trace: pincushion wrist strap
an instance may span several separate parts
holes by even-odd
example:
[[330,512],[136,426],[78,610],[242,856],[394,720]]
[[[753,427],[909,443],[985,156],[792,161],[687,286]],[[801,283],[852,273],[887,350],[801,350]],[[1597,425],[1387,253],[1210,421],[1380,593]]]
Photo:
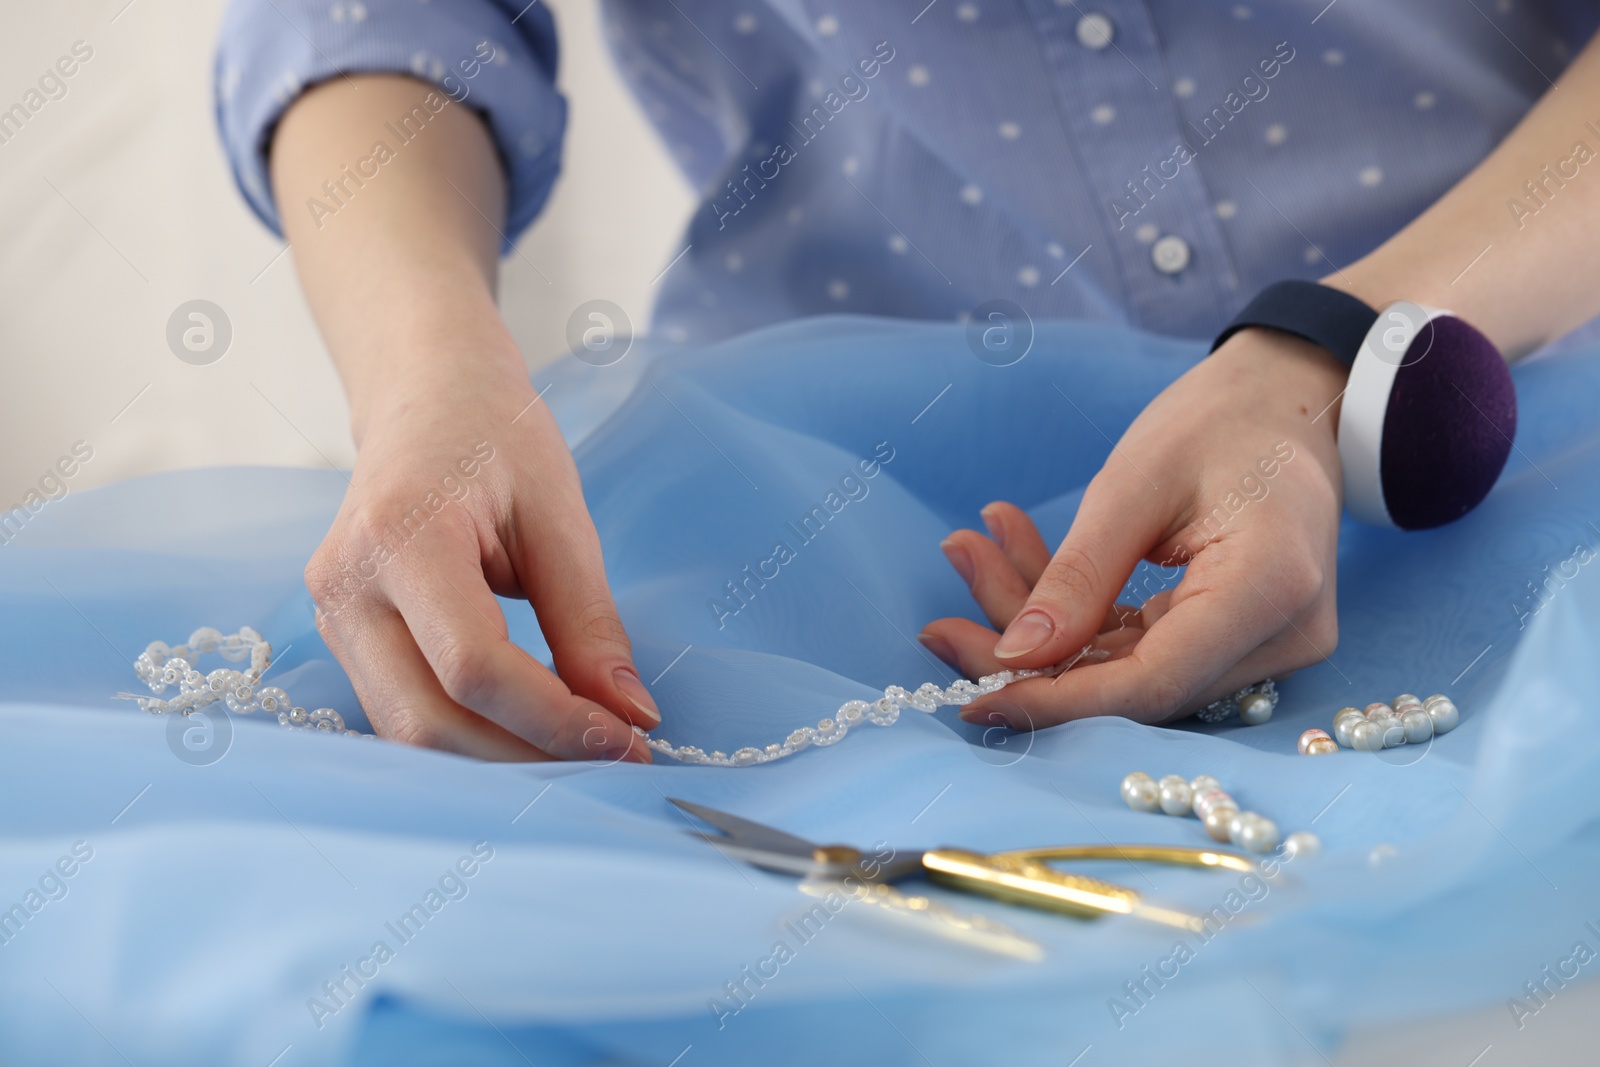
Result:
[[1291,280],[1268,285],[1236,316],[1212,344],[1213,352],[1241,329],[1258,326],[1278,330],[1319,345],[1351,368],[1336,427],[1346,507],[1354,517],[1373,524],[1416,530],[1440,526],[1460,518],[1487,497],[1509,457],[1516,428],[1516,391],[1504,358],[1488,337],[1454,314],[1406,301],[1392,302],[1379,311],[1347,293],[1312,282]]
[[1366,336],[1378,317],[1378,312],[1360,299],[1328,286],[1302,280],[1287,280],[1272,284],[1260,291],[1217,337],[1212,347],[1212,353],[1237,332],[1248,327],[1267,327],[1291,334],[1323,347],[1348,366],[1352,365]]

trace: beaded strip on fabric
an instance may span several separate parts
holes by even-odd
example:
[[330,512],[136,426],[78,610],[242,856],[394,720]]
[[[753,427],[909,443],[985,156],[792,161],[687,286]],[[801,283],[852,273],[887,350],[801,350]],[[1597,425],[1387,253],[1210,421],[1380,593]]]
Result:
[[[227,636],[211,626],[195,630],[186,643],[170,647],[161,641],[151,643],[135,662],[136,673],[156,697],[119,693],[116,698],[136,701],[141,710],[155,715],[188,714],[221,702],[233,714],[248,715],[259,711],[276,717],[281,726],[359,737],[376,737],[347,727],[342,716],[331,708],[306,709],[295,704],[281,687],[258,685],[272,662],[272,646],[249,626]],[[652,751],[686,764],[743,768],[783,759],[812,746],[825,747],[839,743],[854,725],[891,726],[906,708],[930,714],[946,706],[962,706],[1020,680],[1059,675],[1082,662],[1103,660],[1109,653],[1087,646],[1065,663],[1046,669],[1004,670],[973,681],[961,679],[945,687],[929,682],[912,691],[890,685],[876,701],[850,700],[815,725],[795,729],[780,743],[740,748],[731,753],[653,739],[635,726]],[[1238,700],[1255,691],[1277,698],[1271,680],[1255,683],[1197,713],[1206,722],[1216,722],[1238,712]],[[194,665],[202,655],[213,653],[229,662],[250,664],[243,670],[220,668],[203,675]],[[169,700],[159,698],[173,684],[180,688],[177,696]]]

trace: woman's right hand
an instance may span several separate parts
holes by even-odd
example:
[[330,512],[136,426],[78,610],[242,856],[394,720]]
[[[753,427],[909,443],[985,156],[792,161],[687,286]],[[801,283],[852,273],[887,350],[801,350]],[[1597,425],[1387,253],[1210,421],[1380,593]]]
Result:
[[[334,524],[305,571],[316,604],[318,629],[351,678],[363,707],[381,736],[491,759],[557,758],[649,761],[649,750],[630,726],[654,727],[660,717],[632,662],[630,646],[606,582],[598,538],[585,506],[576,467],[547,408],[522,373],[519,359],[500,376],[427,375],[394,384],[390,400],[370,408],[352,482]],[[507,638],[507,623],[494,594],[528,598],[554,655],[554,673]]]
[[[483,116],[443,97],[435,87],[402,76],[356,75],[329,80],[298,97],[278,125],[271,149],[272,185],[302,285],[346,387],[359,454],[343,507],[306,571],[321,635],[346,669],[369,717],[382,736],[485,758],[649,759],[649,749],[629,726],[652,727],[660,718],[632,663],[630,648],[607,585],[596,531],[587,513],[575,465],[497,310],[494,293],[507,191]],[[554,673],[511,642],[495,593],[529,599],[553,654]],[[375,170],[357,187],[347,173],[350,162],[368,156],[395,115],[431,115],[422,131]]]

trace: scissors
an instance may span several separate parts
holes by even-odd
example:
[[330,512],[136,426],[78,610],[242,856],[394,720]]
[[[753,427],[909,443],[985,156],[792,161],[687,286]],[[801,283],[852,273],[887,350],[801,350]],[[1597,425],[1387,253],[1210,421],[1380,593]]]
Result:
[[1024,849],[985,854],[958,848],[894,851],[886,858],[845,845],[818,845],[789,833],[723,811],[680,799],[668,798],[676,807],[719,830],[718,834],[695,832],[724,853],[762,869],[816,879],[847,882],[852,877],[867,886],[881,886],[918,876],[949,888],[1009,903],[1086,918],[1120,913],[1195,932],[1203,930],[1202,920],[1195,915],[1146,903],[1137,891],[1089,876],[1055,869],[1052,862],[1083,860],[1141,861],[1199,868],[1253,873],[1255,866],[1246,856],[1214,849],[1155,845],[1093,845]]

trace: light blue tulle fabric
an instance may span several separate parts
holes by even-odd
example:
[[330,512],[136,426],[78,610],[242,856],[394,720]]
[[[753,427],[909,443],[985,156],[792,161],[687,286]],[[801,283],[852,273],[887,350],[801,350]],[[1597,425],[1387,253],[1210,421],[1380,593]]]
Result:
[[[107,697],[138,688],[130,662],[152,639],[177,643],[200,625],[257,627],[281,653],[269,677],[306,706],[331,705],[361,723],[350,687],[315,632],[300,570],[334,515],[346,481],[333,471],[206,470],[145,478],[51,502],[0,555],[0,908],[21,901],[73,847],[93,852],[0,948],[0,1062],[35,1064],[482,1064],[1007,1063],[1127,1062],[1150,1053],[1206,1050],[1199,1062],[1264,1063],[1331,1055],[1349,1027],[1503,1001],[1595,937],[1600,763],[1600,580],[1585,566],[1600,514],[1600,347],[1577,345],[1515,370],[1523,411],[1517,449],[1495,494],[1464,522],[1427,534],[1345,528],[1339,574],[1341,640],[1332,660],[1289,679],[1269,725],[1160,728],[1101,718],[1020,736],[964,727],[950,711],[855,729],[841,744],[758,769],[487,764],[389,744],[304,734],[241,718],[224,759],[188,766],[167,747],[167,723]],[[913,640],[926,620],[973,609],[937,542],[996,497],[1028,507],[1052,542],[1064,533],[1084,484],[1144,402],[1202,355],[1198,346],[1086,326],[1044,326],[1025,360],[1000,369],[973,358],[961,327],[838,318],[780,327],[705,350],[636,351],[609,369],[569,363],[537,378],[574,444],[620,609],[666,718],[663,737],[708,748],[771,743],[855,697],[952,676]],[[1105,871],[1161,901],[1198,908],[1254,897],[1161,986],[1146,978],[1174,954],[1175,933],[1129,920],[1087,922],[946,897],[1026,931],[1049,949],[1044,963],[1018,962],[920,936],[851,903],[804,942],[783,925],[814,905],[787,878],[740,867],[692,837],[664,796],[697,798],[823,841],[990,849],[1105,840],[1202,844],[1196,822],[1128,811],[1116,787],[1132,771],[1217,775],[1242,803],[1324,840],[1320,861],[1294,861],[1266,891],[1231,876],[1141,867]],[[1344,705],[1441,689],[1456,696],[1463,723],[1430,746],[1311,759],[1294,755],[1294,738]],[[789,529],[884,441],[894,457],[804,545]],[[711,604],[781,541],[795,553],[721,628]],[[393,953],[349,1003],[319,1019],[308,1004],[383,940]],[[389,927],[432,889],[439,909],[403,944]],[[505,603],[516,639],[546,653],[527,605]],[[748,978],[782,938],[794,954],[759,986]],[[482,841],[473,877],[444,877]],[[1527,583],[1574,570],[1533,601]],[[746,1005],[731,1014],[727,982],[745,983]]]

